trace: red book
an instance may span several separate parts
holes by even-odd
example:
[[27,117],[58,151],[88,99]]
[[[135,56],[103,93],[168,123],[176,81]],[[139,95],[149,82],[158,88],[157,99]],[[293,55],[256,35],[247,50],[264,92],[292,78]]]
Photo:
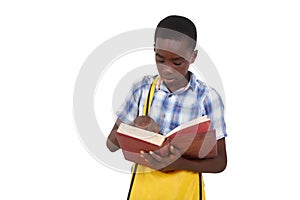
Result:
[[209,130],[210,124],[210,119],[207,118],[207,116],[202,116],[179,126],[174,129],[165,136],[125,124],[121,123],[116,133],[117,140],[123,152],[125,159],[133,162],[147,166],[147,162],[142,158],[140,156],[140,151],[142,150],[146,152],[152,151],[158,153],[162,156],[166,156],[168,152],[169,144],[175,145],[173,146],[179,149],[183,153],[182,156],[188,158],[211,158],[217,156],[217,146],[216,135],[215,130]]

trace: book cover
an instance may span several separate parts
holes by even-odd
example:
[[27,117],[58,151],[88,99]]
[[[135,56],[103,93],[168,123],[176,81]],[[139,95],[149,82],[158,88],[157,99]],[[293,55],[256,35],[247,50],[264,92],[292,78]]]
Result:
[[140,164],[147,166],[147,162],[142,158],[140,156],[140,151],[143,150],[147,152],[152,151],[161,155],[162,156],[166,156],[169,151],[168,149],[170,144],[174,145],[177,148],[182,152],[182,156],[188,158],[211,158],[217,156],[217,146],[216,135],[215,130],[209,130],[210,124],[210,120],[205,116],[196,119],[183,124],[177,127],[170,132],[165,136],[149,131],[145,130],[122,123],[120,125],[116,133],[116,137],[123,152],[125,159]]

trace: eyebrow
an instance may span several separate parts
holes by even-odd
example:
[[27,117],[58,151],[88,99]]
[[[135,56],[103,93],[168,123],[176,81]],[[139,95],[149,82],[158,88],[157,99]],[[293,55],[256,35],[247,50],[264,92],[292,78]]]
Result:
[[[184,60],[184,58],[182,57],[179,57],[175,58],[170,59],[174,61],[180,60]],[[156,56],[160,58],[164,59],[165,57],[157,53],[156,52]]]

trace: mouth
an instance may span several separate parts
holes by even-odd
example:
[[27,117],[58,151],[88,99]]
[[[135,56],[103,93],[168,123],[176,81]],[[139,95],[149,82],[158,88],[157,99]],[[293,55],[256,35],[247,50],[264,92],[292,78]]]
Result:
[[162,80],[167,83],[173,82],[175,79],[176,78],[170,77],[162,77]]

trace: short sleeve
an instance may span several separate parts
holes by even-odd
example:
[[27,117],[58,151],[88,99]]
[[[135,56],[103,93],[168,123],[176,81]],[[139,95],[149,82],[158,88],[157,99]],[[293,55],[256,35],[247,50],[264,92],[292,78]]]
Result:
[[145,98],[145,93],[148,91],[153,79],[151,76],[146,76],[141,79],[133,84],[125,100],[121,106],[116,113],[118,118],[123,122],[128,124],[132,123],[135,119],[137,117],[141,114],[141,109],[143,105],[141,105],[141,102],[143,102]]
[[204,100],[204,106],[206,114],[211,120],[211,129],[215,129],[216,131],[216,136],[217,140],[222,138],[227,137],[226,126],[224,116],[224,105],[220,96],[216,90],[212,88],[210,88]]

